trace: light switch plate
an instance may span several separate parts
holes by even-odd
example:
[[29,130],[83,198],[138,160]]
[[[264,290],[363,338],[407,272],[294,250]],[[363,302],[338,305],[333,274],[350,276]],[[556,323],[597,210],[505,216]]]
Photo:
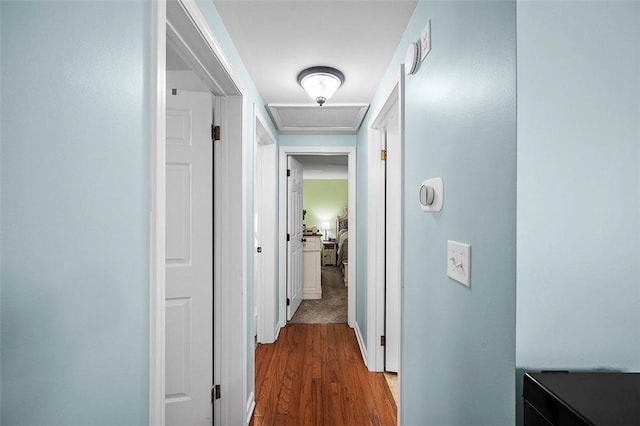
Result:
[[421,46],[420,45],[421,51],[421,61],[425,59],[431,49],[431,20],[429,19],[426,25],[421,34],[420,42]]
[[447,275],[453,279],[470,288],[470,267],[471,263],[470,258],[470,244],[462,243],[448,240],[447,245]]

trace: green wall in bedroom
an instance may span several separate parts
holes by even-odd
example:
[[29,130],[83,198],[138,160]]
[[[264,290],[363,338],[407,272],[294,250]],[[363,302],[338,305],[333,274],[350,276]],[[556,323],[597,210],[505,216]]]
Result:
[[307,212],[305,218],[304,223],[308,229],[316,226],[321,229],[322,222],[329,222],[330,226],[328,233],[329,237],[336,237],[336,216],[344,214],[344,209],[348,204],[348,180],[344,179],[305,179],[303,193],[303,207]]

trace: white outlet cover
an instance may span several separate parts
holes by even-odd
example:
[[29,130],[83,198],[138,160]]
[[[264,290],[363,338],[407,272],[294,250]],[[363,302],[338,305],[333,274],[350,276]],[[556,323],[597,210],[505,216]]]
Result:
[[471,264],[470,253],[470,244],[447,240],[447,275],[453,279],[470,288],[470,268]]
[[421,46],[421,61],[423,61],[429,53],[431,49],[431,20],[429,19],[426,25],[421,34],[420,42]]

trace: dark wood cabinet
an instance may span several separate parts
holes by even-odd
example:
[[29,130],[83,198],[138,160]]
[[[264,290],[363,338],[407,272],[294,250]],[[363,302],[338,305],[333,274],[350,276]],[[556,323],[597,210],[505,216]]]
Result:
[[640,373],[587,373],[543,372],[543,373],[525,373],[523,387],[524,409],[524,426],[568,425],[623,426],[640,425]]

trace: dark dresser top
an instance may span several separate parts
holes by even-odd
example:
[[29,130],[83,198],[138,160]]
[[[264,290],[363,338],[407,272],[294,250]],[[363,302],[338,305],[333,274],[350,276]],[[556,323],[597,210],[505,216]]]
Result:
[[525,378],[525,400],[526,396],[527,380],[529,386],[536,384],[550,393],[561,403],[585,420],[587,424],[624,426],[629,425],[640,425],[640,373],[578,373],[550,372],[548,373],[526,373]]

